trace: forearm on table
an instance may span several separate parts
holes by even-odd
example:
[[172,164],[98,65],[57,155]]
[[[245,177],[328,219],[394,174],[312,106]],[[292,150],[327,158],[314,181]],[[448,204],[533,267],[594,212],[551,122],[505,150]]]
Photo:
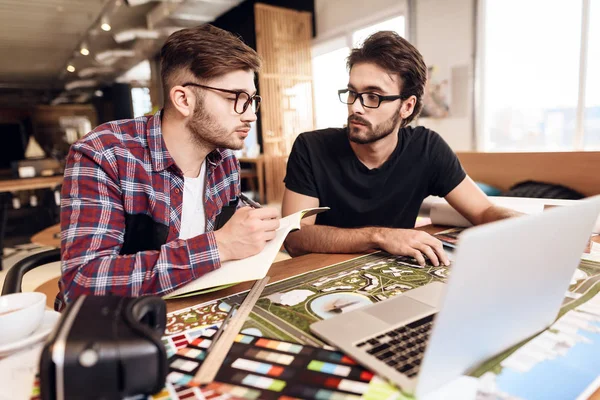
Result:
[[285,242],[286,250],[293,256],[297,256],[309,253],[360,253],[378,248],[380,228],[371,227],[350,229],[319,225],[303,226],[301,230],[289,234]]
[[483,224],[496,221],[503,219],[521,216],[524,214],[508,208],[492,205],[485,210],[481,215],[477,224]]
[[95,295],[111,294],[134,297],[149,294],[164,295],[221,266],[213,231],[187,240],[178,239],[167,243],[158,250],[144,251],[129,255],[119,255],[116,247],[92,250],[91,241],[82,240],[63,246],[62,275],[63,291],[68,302],[82,294]]

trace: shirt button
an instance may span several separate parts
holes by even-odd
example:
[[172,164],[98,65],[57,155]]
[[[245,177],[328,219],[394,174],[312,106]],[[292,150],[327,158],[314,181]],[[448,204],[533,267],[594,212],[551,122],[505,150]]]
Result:
[[176,194],[179,194],[180,192],[181,191],[177,188],[174,190]]

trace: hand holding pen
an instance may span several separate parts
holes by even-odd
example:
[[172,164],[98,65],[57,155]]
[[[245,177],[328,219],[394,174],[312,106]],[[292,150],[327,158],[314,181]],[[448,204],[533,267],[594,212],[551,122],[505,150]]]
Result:
[[242,202],[247,205],[255,209],[258,209],[263,207],[257,202],[248,197],[243,193],[240,193],[239,197]]
[[263,249],[267,242],[273,239],[279,226],[278,212],[275,208],[267,207],[263,208],[256,202],[242,194],[238,197],[245,203],[251,206],[238,209],[227,223],[220,229],[214,232],[221,262],[230,260],[241,259],[257,254]]

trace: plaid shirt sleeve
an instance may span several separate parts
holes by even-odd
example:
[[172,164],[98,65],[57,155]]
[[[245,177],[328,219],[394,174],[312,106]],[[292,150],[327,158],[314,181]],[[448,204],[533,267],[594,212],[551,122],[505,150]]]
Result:
[[129,255],[119,255],[124,240],[125,218],[117,164],[108,152],[97,151],[87,142],[73,144],[66,163],[61,206],[61,226],[62,266],[61,289],[64,302],[68,303],[83,294],[97,295],[112,294],[123,296],[138,296],[146,294],[165,294],[195,279],[208,272],[220,267],[220,259],[213,231],[186,240],[176,239],[166,243],[158,251],[144,251]]

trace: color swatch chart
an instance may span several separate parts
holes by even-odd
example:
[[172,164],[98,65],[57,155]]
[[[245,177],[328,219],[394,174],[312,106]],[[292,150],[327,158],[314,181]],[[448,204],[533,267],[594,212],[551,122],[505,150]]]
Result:
[[[373,374],[356,364],[353,360],[338,352],[325,349],[247,335],[239,334],[214,382],[200,390],[205,399],[212,395],[225,394],[244,399],[289,399],[293,398],[308,399],[312,398],[325,399],[357,399],[369,391]],[[186,386],[190,397],[200,389],[188,386],[201,364],[205,356],[205,350],[210,345],[215,329],[205,329],[200,336],[194,338],[184,347],[178,346],[176,353],[169,358],[169,372],[167,380],[178,391]]]

